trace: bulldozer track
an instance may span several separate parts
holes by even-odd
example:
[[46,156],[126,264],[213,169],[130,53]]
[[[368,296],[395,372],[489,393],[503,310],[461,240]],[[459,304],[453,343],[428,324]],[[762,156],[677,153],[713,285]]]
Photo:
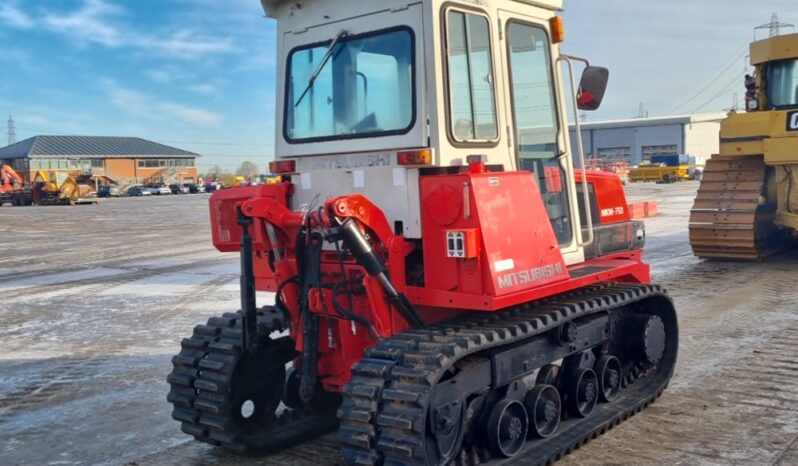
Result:
[[[375,348],[366,351],[365,358],[353,367],[353,376],[345,391],[345,397],[339,412],[341,423],[339,434],[344,459],[347,463],[361,465],[425,465],[425,426],[429,403],[437,380],[459,360],[486,350],[546,337],[548,331],[574,319],[603,312],[608,313],[658,297],[669,300],[665,291],[654,285],[614,284],[599,285],[544,301],[490,315],[469,315],[455,321],[441,324],[427,330],[402,333],[382,342]],[[638,412],[656,399],[666,387],[673,372],[677,352],[676,317],[671,306],[664,316],[669,325],[666,354],[655,368],[643,372],[636,366],[624,379],[625,388],[619,399],[603,406],[584,420],[569,420],[554,437],[530,441],[519,456],[497,463],[531,465],[548,464],[558,459]],[[461,455],[445,464],[460,466],[473,464],[470,455]]]
[[765,198],[767,169],[762,156],[723,157],[715,155],[707,163],[689,220],[689,235],[693,253],[700,258],[740,260],[758,260],[777,251],[782,237],[774,222],[776,206]]

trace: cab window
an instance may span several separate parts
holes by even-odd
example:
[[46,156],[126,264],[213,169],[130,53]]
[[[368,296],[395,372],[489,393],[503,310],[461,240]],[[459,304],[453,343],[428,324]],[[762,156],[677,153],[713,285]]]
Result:
[[785,60],[775,61],[769,65],[767,74],[768,80],[767,92],[769,100],[772,106],[776,108],[790,108],[798,106],[798,59]]
[[404,134],[412,128],[415,120],[414,51],[414,36],[411,28],[399,27],[355,36],[342,36],[324,43],[298,47],[290,53],[288,60],[284,134],[289,142],[296,143]]
[[450,115],[450,132],[457,142],[484,141],[495,140],[498,136],[495,96],[494,94],[492,61],[489,23],[487,18],[482,15],[453,10],[447,12],[447,45],[448,95]]
[[510,71],[510,93],[518,168],[534,173],[555,234],[561,246],[569,244],[573,241],[573,225],[567,192],[566,173],[560,158],[557,136],[559,130],[548,36],[542,27],[511,20],[507,26],[508,59]]

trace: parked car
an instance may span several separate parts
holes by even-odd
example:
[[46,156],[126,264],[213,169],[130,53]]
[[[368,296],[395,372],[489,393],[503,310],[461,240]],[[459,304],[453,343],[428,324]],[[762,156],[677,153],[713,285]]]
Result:
[[205,192],[213,193],[215,191],[222,188],[223,187],[219,184],[215,182],[211,182],[204,185]]
[[153,193],[149,189],[143,186],[137,185],[139,186],[132,186],[128,188],[127,193],[128,196],[138,197],[145,196],[149,196]]
[[188,194],[190,191],[188,187],[188,186],[177,183],[169,184],[169,188],[172,194]]
[[114,185],[108,185],[104,186],[101,186],[97,192],[97,196],[101,198],[110,197],[120,197],[121,193],[120,189]]
[[146,188],[150,189],[151,193],[157,195],[167,195],[172,194],[172,190],[167,186],[163,184],[151,184],[146,186]]
[[205,188],[203,185],[199,185],[194,183],[190,183],[185,185],[188,189],[190,193],[194,194],[199,193],[206,193]]

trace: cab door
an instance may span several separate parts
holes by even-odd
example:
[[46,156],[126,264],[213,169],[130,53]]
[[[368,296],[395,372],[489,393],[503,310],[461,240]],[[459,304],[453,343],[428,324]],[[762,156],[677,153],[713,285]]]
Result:
[[557,47],[550,44],[548,18],[552,13],[541,9],[541,19],[508,11],[499,10],[505,91],[504,95],[508,133],[511,137],[510,148],[514,153],[516,169],[529,171],[534,174],[550,219],[551,224],[567,265],[583,262],[584,256],[581,244],[581,230],[576,212],[576,194],[574,178],[573,161],[567,139],[568,130],[567,121],[562,115],[566,108],[560,90],[562,86],[555,59],[559,52]]

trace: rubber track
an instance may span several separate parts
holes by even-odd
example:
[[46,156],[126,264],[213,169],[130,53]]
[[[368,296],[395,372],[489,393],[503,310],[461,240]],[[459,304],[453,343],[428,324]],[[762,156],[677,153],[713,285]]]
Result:
[[[242,313],[236,312],[208,319],[207,325],[196,326],[191,337],[182,340],[180,353],[172,358],[174,369],[167,379],[171,387],[167,400],[174,405],[172,417],[181,422],[182,431],[205,443],[224,446],[239,451],[250,448],[229,429],[229,406],[232,380],[238,356],[242,351]],[[269,335],[275,331],[283,331],[286,327],[283,315],[273,307],[266,307],[258,310],[258,335]],[[280,437],[279,433],[286,434],[287,427],[303,419],[300,413],[285,410],[278,416],[272,437]],[[309,427],[303,433],[301,426],[296,436],[300,438],[318,434],[318,427],[305,420]],[[291,439],[281,438],[287,444],[291,443]]]
[[[341,426],[339,432],[344,460],[349,464],[366,465],[424,465],[423,436],[427,405],[436,382],[458,360],[485,350],[524,341],[558,327],[563,322],[591,314],[613,310],[650,298],[660,296],[669,300],[665,291],[657,285],[608,283],[593,286],[531,305],[527,305],[488,315],[477,313],[421,331],[414,331],[398,334],[366,352],[364,359],[353,367],[353,376],[345,391],[344,403],[339,411]],[[580,437],[559,439],[555,449],[543,458],[517,457],[509,460],[509,464],[548,464],[604,432],[649,404],[661,394],[672,374],[675,358],[675,349],[663,379],[656,388],[613,415],[609,422],[602,422]]]

